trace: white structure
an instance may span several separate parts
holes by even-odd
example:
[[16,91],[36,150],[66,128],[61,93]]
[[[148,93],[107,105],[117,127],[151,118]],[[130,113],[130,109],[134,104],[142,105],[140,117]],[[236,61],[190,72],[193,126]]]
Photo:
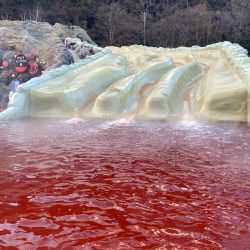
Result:
[[12,119],[34,117],[41,117],[70,118],[76,115],[81,118],[100,118],[115,119],[127,116],[137,119],[169,119],[182,116],[186,112],[190,112],[195,117],[216,120],[250,121],[250,59],[247,55],[247,51],[237,44],[233,44],[229,42],[223,42],[204,47],[181,48],[171,49],[145,47],[136,45],[122,48],[113,47],[107,48],[92,56],[88,57],[76,64],[61,67],[50,71],[41,77],[35,78],[18,88],[18,93],[13,99],[8,109],[0,114],[0,119]]

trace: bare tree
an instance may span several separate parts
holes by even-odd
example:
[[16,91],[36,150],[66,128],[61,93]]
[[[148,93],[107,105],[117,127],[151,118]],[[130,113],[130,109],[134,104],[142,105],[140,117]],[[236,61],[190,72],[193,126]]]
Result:
[[139,20],[142,25],[143,43],[144,47],[147,43],[147,39],[146,35],[148,26],[148,22],[151,17],[151,11],[152,7],[156,7],[154,6],[154,2],[151,0],[138,0],[137,5],[137,10],[138,8],[137,15],[139,18]]
[[99,7],[96,14],[97,24],[99,29],[105,28],[104,29],[108,34],[108,41],[110,45],[114,45],[115,37],[116,34],[119,28],[120,23],[124,14],[124,11],[120,4],[116,3],[113,3],[109,4],[104,4]]
[[0,15],[2,20],[11,20],[12,18],[12,14],[6,11],[4,13],[3,11]]
[[21,21],[25,21],[26,19],[26,14],[27,14],[25,9],[22,13],[21,12],[19,16]]
[[36,2],[35,9],[35,19],[34,17],[35,21],[40,21],[40,3],[38,2]]
[[22,12],[20,11],[19,17],[21,21],[32,20],[39,22],[42,21],[42,8],[40,2],[37,0],[34,5],[27,9],[24,8]]
[[243,35],[244,31],[246,31],[249,23],[250,3],[250,1],[248,0],[231,0],[231,4],[232,22],[233,20],[232,27],[234,36],[233,39],[235,42],[241,39]]
[[227,40],[239,43],[250,48],[250,0],[157,0],[100,0],[96,1],[84,0],[18,0],[22,4],[16,5],[13,4],[14,0],[0,0],[0,19],[7,20],[14,20],[19,19],[24,21],[29,19],[39,21],[46,18],[50,23],[59,22],[66,24],[73,24],[82,26],[89,31],[94,40],[103,46],[108,45],[127,45],[135,43],[154,46],[167,46],[174,47],[182,45],[186,46],[190,46],[195,44],[204,45],[215,42]]

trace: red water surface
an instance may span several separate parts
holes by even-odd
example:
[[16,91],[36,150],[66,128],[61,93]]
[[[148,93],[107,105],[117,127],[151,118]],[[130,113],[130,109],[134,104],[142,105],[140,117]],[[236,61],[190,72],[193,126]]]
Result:
[[151,123],[120,121],[112,122],[70,121],[24,121],[1,124],[0,166],[0,249],[22,249],[26,250],[43,249],[183,249],[250,249],[250,130],[243,125],[229,124],[208,124],[191,122]]

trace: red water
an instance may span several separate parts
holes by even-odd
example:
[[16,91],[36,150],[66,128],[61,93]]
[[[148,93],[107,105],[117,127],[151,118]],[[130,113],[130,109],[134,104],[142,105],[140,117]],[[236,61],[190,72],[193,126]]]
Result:
[[250,130],[243,125],[227,124],[171,123],[113,122],[96,122],[28,121],[0,125],[1,132],[0,185],[0,249],[22,249],[26,250],[43,249],[172,249],[250,249]]

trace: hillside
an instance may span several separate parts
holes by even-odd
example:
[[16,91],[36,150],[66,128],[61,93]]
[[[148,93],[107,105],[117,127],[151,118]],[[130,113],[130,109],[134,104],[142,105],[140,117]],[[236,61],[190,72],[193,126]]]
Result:
[[141,0],[137,1],[131,0],[118,0],[114,1],[106,0],[60,0],[56,1],[48,0],[0,0],[0,18],[10,20],[32,20],[49,22],[50,24],[61,23],[68,25],[78,25],[87,30],[96,43],[102,46],[111,45],[121,45],[142,44],[150,46],[175,47],[180,46],[205,45],[226,40],[238,43],[250,49],[250,42],[248,38],[250,35],[250,0]]

